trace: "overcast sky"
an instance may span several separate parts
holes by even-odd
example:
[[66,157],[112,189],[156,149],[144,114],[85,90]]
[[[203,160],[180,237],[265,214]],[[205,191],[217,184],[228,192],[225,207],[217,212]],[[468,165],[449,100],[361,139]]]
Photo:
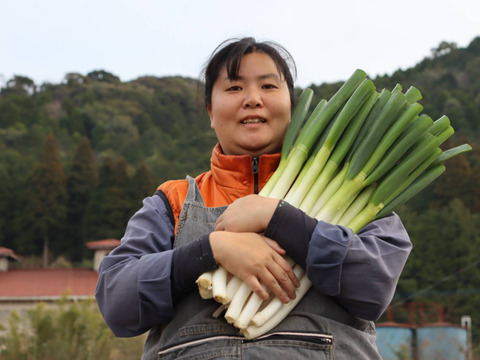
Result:
[[162,76],[177,75],[198,77],[203,64],[216,46],[226,38],[247,35],[263,40],[273,40],[283,45],[292,53],[298,68],[297,86],[344,80],[357,68],[363,69],[372,77],[413,66],[431,53],[431,49],[442,41],[455,42],[460,47],[466,47],[474,37],[480,36],[480,0],[405,0],[399,1],[377,0],[241,0],[236,2],[225,0],[41,0],[2,0],[0,7],[0,86],[16,75],[28,76],[39,85],[44,82],[60,83],[68,72],[78,72],[85,75],[90,71],[102,69],[119,76],[123,82],[145,75]]

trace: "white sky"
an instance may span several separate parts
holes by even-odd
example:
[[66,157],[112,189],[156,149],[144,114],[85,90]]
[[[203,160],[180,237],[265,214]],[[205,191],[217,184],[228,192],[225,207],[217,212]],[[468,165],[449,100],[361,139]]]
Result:
[[431,54],[431,49],[443,41],[455,42],[460,47],[466,47],[474,37],[480,36],[480,0],[403,0],[399,1],[379,0],[241,0],[237,2],[220,0],[0,0],[0,86],[15,75],[29,76],[38,85],[44,82],[60,83],[68,72],[78,72],[85,75],[90,71],[102,69],[119,76],[123,82],[145,75],[162,76],[179,75],[197,78],[204,63],[215,47],[222,41],[230,37],[248,35],[263,40],[273,40],[283,45],[292,53],[298,68],[297,85],[304,87],[309,85],[344,80],[357,68],[363,69],[372,77],[410,67]]

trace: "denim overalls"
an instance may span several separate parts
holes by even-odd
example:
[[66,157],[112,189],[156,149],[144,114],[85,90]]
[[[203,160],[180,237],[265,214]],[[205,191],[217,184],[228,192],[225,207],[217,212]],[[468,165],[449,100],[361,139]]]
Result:
[[[211,315],[220,305],[213,300],[205,300],[200,297],[197,291],[193,291],[176,305],[174,318],[168,323],[150,330],[144,349],[142,360],[165,359],[177,360],[182,359],[274,359],[278,360],[319,359],[371,360],[380,359],[375,343],[375,330],[372,322],[359,319],[353,316],[330,297],[324,295],[312,288],[287,317],[269,333],[255,340],[248,340],[238,334],[238,329],[227,323],[223,315],[216,319]],[[174,247],[180,246],[212,230],[217,218],[227,207],[206,208],[202,196],[194,179],[187,176],[189,187],[187,195],[180,215]]]

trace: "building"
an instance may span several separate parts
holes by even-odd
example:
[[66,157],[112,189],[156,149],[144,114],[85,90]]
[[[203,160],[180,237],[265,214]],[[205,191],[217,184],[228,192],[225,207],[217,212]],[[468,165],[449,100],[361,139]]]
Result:
[[111,251],[119,245],[120,245],[120,241],[116,239],[106,239],[104,240],[93,241],[86,243],[87,248],[94,251],[94,270],[98,272],[99,266],[103,257],[107,255]]
[[10,249],[0,247],[0,323],[4,323],[12,310],[23,311],[33,307],[39,302],[44,302],[51,304],[63,298],[74,301],[93,299],[98,276],[98,265],[103,257],[120,244],[120,240],[110,239],[88,242],[87,247],[94,251],[94,268],[58,268],[32,269],[12,268],[8,265],[13,261],[21,261],[21,257],[16,254]]
[[10,249],[4,247],[0,247],[0,272],[3,272],[8,271],[10,261],[19,261],[20,257],[14,253],[14,251]]

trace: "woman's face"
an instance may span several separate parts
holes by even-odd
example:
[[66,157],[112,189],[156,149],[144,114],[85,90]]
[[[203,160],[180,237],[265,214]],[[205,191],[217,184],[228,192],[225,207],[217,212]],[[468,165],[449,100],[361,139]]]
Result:
[[249,155],[256,156],[280,151],[285,133],[289,123],[291,110],[290,96],[286,81],[279,72],[273,60],[267,55],[263,53],[250,53],[242,57],[237,80],[229,80],[225,66],[213,86],[211,102],[207,107],[211,122],[211,126],[215,131],[223,152],[228,155]]

